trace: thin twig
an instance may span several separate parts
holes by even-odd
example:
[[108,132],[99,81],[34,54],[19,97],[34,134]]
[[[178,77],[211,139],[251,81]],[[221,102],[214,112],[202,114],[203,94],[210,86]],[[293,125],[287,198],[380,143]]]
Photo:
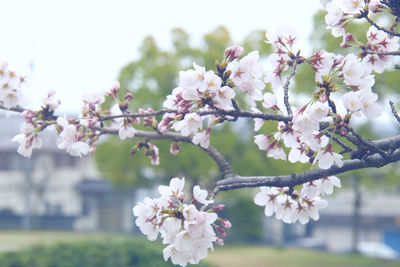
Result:
[[393,36],[395,36],[400,37],[400,33],[399,33],[392,31],[380,26],[373,21],[373,20],[368,17],[368,13],[365,13],[363,16],[369,23],[377,29],[387,33]]
[[369,54],[381,55],[386,56],[391,56],[389,55],[396,56],[400,56],[400,51],[396,51],[382,52],[369,50],[365,50],[367,51],[364,51],[364,53]]
[[330,132],[326,132],[325,135],[331,138],[338,144],[343,148],[344,148],[344,152],[341,154],[348,152],[352,152],[356,150],[352,147],[346,144],[342,141],[336,136],[334,135]]
[[396,109],[393,102],[391,101],[389,101],[392,113],[396,119],[399,124],[400,122],[400,117],[397,111],[396,110]]
[[[135,137],[144,138],[147,140],[168,140],[179,141],[189,143],[194,145],[192,141],[192,136],[184,136],[178,133],[170,132],[164,133],[166,134],[161,134],[156,132],[152,132],[140,130],[136,130]],[[218,150],[211,146],[209,146],[206,148],[201,147],[201,149],[207,153],[216,163],[219,168],[222,177],[226,177],[232,175],[232,171],[231,167],[229,163]],[[119,130],[107,127],[99,128],[101,127],[93,127],[94,130],[101,132],[101,134],[112,134],[117,135]]]
[[18,107],[6,108],[5,106],[0,104],[0,109],[5,110],[16,112],[22,113],[23,111],[28,110],[20,107]]
[[293,114],[292,111],[289,101],[289,90],[290,82],[291,78],[295,75],[297,63],[297,59],[296,61],[295,59],[292,68],[292,70],[288,77],[287,78],[286,82],[283,88],[284,90],[284,102],[288,115],[292,115]]

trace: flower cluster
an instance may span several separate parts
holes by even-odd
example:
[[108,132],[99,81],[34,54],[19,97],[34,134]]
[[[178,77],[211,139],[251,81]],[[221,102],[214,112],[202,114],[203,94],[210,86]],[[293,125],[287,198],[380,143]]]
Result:
[[193,63],[193,69],[179,72],[179,86],[173,90],[171,95],[169,95],[163,105],[166,109],[178,111],[175,113],[166,113],[159,125],[159,130],[164,133],[172,128],[184,136],[193,136],[192,142],[205,148],[209,147],[209,133],[212,126],[221,122],[220,116],[207,115],[208,125],[203,129],[204,117],[199,113],[215,110],[233,110],[233,100],[236,95],[233,89],[236,86],[247,95],[253,106],[256,101],[262,100],[262,91],[265,86],[262,80],[262,66],[259,61],[259,56],[258,51],[253,51],[239,60],[243,52],[243,48],[235,46],[226,49],[224,62],[217,66],[218,72],[208,71],[202,66]]
[[15,107],[20,106],[23,100],[23,88],[26,82],[25,77],[17,73],[15,70],[11,69],[7,63],[1,63],[0,66],[0,104],[7,108],[11,108]]
[[64,149],[72,156],[77,156],[81,157],[82,155],[86,155],[89,151],[89,146],[84,140],[85,134],[79,131],[80,125],[78,124],[70,123],[67,119],[63,117],[59,117],[57,120],[57,124],[59,127],[59,132],[60,141],[57,148]]
[[25,121],[21,126],[20,133],[11,140],[20,144],[17,150],[18,153],[26,157],[31,157],[33,149],[37,148],[41,148],[43,143],[42,138],[38,135],[51,124],[45,120],[53,119],[53,113],[56,108],[60,105],[60,101],[55,96],[55,91],[51,89],[43,99],[42,97],[42,108],[39,112],[35,112],[28,110],[22,111],[22,116]]
[[[161,196],[155,199],[145,198],[143,202],[137,204],[133,209],[133,213],[137,218],[135,222],[143,234],[145,234],[150,241],[154,241],[160,233],[163,242],[166,246],[163,251],[165,261],[170,257],[173,264],[184,266],[188,263],[195,264],[206,257],[209,249],[213,250],[213,242],[222,245],[223,241],[221,237],[225,237],[226,233],[224,228],[231,228],[230,222],[219,217],[215,212],[220,211],[224,205],[218,205],[206,211],[199,210],[195,205],[196,203],[207,205],[213,203],[213,200],[207,200],[207,191],[202,189],[198,186],[193,187],[193,200],[188,204],[184,203],[185,194],[184,191],[184,178],[173,178],[170,182],[169,186],[159,186],[158,190]],[[218,237],[214,229],[215,228],[219,236]],[[219,222],[220,226],[215,223]]]
[[390,65],[394,58],[395,57],[390,55],[386,55],[383,53],[398,51],[399,49],[399,37],[389,35],[385,32],[377,30],[374,26],[371,26],[367,33],[367,37],[368,41],[366,45],[366,49],[370,52],[375,52],[376,54],[371,53],[367,55],[363,58],[363,62],[369,65],[374,71],[378,73],[382,73],[386,66]]
[[41,138],[39,137],[38,133],[41,132],[36,129],[36,124],[34,119],[36,115],[31,111],[24,111],[22,115],[25,121],[21,126],[20,131],[21,133],[13,137],[12,141],[20,144],[17,150],[18,153],[26,157],[30,157],[33,149],[37,148],[41,148],[43,142]]
[[294,223],[298,221],[303,224],[307,223],[310,219],[317,220],[319,219],[319,215],[318,210],[327,207],[327,200],[321,199],[321,195],[327,195],[332,194],[334,187],[341,187],[340,181],[335,175],[304,184],[300,193],[294,191],[290,191],[288,187],[278,188],[280,187],[260,187],[260,192],[255,196],[254,201],[256,205],[265,206],[265,210],[264,211],[266,216],[272,216],[275,212],[275,217],[282,220],[286,223]]

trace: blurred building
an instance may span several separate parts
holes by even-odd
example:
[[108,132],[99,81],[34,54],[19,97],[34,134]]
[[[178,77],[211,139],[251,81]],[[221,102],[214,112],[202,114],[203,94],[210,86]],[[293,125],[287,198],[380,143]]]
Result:
[[364,242],[373,242],[386,244],[395,250],[400,253],[400,189],[386,190],[387,191],[360,187],[360,190],[344,189],[337,190],[333,196],[325,197],[328,201],[328,208],[320,210],[320,219],[317,221],[311,221],[304,225],[298,222],[294,224],[286,224],[274,218],[267,218],[265,222],[266,241],[272,244],[285,245],[316,249],[326,250],[340,253],[352,251],[357,243]]
[[48,229],[90,231],[116,231],[131,232],[133,228],[132,208],[133,202],[133,193],[128,190],[114,188],[107,180],[101,178],[94,165],[93,158],[89,155],[82,158],[71,157],[65,151],[57,148],[57,133],[46,130],[41,136],[44,142],[42,149],[34,150],[31,159],[24,158],[16,152],[18,145],[10,141],[18,132],[23,120],[15,116],[7,118],[0,115],[0,229]]

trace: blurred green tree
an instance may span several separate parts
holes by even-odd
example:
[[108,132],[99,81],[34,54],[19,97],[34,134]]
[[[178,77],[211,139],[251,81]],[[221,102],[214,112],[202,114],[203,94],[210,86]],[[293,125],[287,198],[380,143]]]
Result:
[[[149,102],[154,110],[161,108],[164,100],[177,85],[179,71],[191,68],[193,62],[205,66],[207,70],[215,68],[215,59],[222,59],[226,48],[233,44],[230,35],[226,28],[220,26],[213,31],[204,35],[203,42],[200,47],[193,47],[190,43],[190,36],[182,29],[175,29],[171,30],[172,42],[172,48],[169,52],[162,50],[151,36],[145,38],[140,46],[138,59],[126,65],[120,72],[119,79],[121,86],[120,95],[130,92],[134,95],[133,109],[150,107]],[[135,138],[127,140],[121,142],[117,136],[110,136],[99,145],[95,154],[97,165],[102,174],[118,185],[137,187],[149,186],[157,182],[157,184],[168,182],[173,176],[186,177],[191,177],[186,181],[204,187],[211,187],[218,174],[218,169],[215,163],[207,157],[200,148],[189,144],[182,144],[178,155],[172,156],[169,152],[170,141],[153,141],[160,149],[160,165],[155,167],[151,165],[146,157],[134,156],[129,156],[129,149],[136,144]],[[303,167],[299,165],[287,164],[286,162],[267,159],[265,153],[258,150],[250,135],[253,124],[253,120],[240,120],[234,123],[225,123],[219,129],[212,131],[210,139],[211,145],[218,149],[232,165],[235,172],[244,175],[256,175],[262,173],[273,175],[298,170]],[[230,219],[235,223],[235,229],[248,228],[248,217],[234,212],[235,207],[247,206],[252,205],[257,212],[251,216],[253,231],[236,233],[233,239],[240,240],[255,240],[261,230],[263,213],[262,209],[253,205],[253,194],[242,194],[239,200],[235,199],[233,207],[228,210]],[[271,50],[270,46],[265,43],[265,31],[254,31],[245,38],[242,45],[247,53],[253,50],[259,50],[262,57],[267,57]],[[264,124],[263,130],[271,131],[277,127],[276,122]],[[232,199],[231,194],[221,194],[222,198]],[[109,108],[109,102],[104,105]]]

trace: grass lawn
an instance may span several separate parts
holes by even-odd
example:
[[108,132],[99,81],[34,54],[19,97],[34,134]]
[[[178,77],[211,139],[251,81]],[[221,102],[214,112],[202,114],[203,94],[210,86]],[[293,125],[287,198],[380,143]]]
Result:
[[[221,267],[289,267],[293,266],[298,267],[344,267],[348,266],[355,267],[387,267],[391,266],[396,267],[400,267],[400,261],[381,261],[367,258],[356,255],[337,255],[315,251],[287,248],[277,248],[262,246],[230,246],[220,247],[216,246],[216,251],[208,254],[207,261],[216,264]],[[50,245],[59,242],[68,242],[88,240],[123,239],[130,238],[130,236],[106,234],[102,233],[85,234],[68,232],[40,232],[12,231],[10,232],[0,232],[0,251],[9,251],[22,249],[37,244],[45,244]]]
[[315,251],[289,248],[277,248],[262,246],[226,246],[228,247],[217,248],[215,252],[208,255],[207,261],[214,263],[221,267],[293,267],[344,267],[348,266],[355,267],[387,267],[391,266],[396,267],[400,267],[400,261],[384,261],[366,258],[358,255],[338,255]]
[[102,233],[86,233],[84,234],[72,232],[46,231],[0,231],[0,252],[5,251],[13,251],[28,247],[36,244],[40,244],[49,245],[59,242],[68,242],[88,240],[102,240],[110,238],[114,239],[118,239],[129,238],[121,235],[114,235]]

